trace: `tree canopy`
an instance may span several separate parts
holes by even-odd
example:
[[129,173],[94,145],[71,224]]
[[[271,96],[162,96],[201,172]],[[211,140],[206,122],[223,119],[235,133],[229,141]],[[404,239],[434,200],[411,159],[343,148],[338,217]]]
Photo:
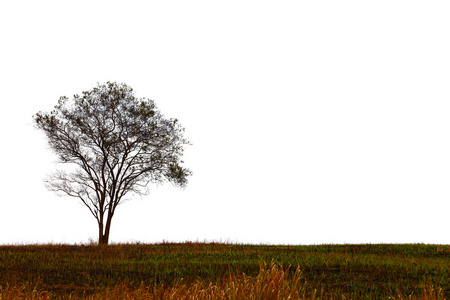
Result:
[[184,129],[176,119],[166,119],[157,108],[154,101],[146,98],[136,98],[131,87],[113,82],[107,82],[73,97],[73,102],[63,95],[52,112],[38,112],[33,118],[37,128],[45,132],[51,149],[57,154],[60,162],[67,166],[48,177],[46,181],[47,188],[60,194],[79,198],[97,220],[99,227],[99,244],[108,244],[111,220],[117,207],[129,192],[141,195],[148,194],[148,184],[168,182],[180,187],[185,187],[191,171],[183,166],[182,156],[185,146],[191,143],[183,137]]

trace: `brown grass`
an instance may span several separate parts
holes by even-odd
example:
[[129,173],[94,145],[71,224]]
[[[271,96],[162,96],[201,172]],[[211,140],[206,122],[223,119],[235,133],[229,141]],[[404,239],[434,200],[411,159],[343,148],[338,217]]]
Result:
[[[239,274],[234,275],[230,274],[217,284],[208,283],[204,281],[197,281],[190,283],[184,283],[182,279],[171,285],[155,285],[150,287],[143,284],[138,288],[134,288],[129,285],[119,285],[112,288],[106,288],[93,294],[72,294],[61,296],[55,296],[46,291],[40,291],[36,288],[31,289],[24,286],[12,286],[0,287],[0,300],[25,299],[41,300],[54,299],[140,299],[160,299],[164,300],[181,299],[279,299],[357,299],[361,296],[349,297],[338,295],[324,296],[325,292],[312,289],[304,279],[299,267],[294,271],[290,271],[290,267],[284,268],[272,262],[268,265],[261,262],[259,274],[255,277]],[[421,295],[386,295],[382,299],[424,299],[428,300],[445,299],[441,289],[437,289],[430,285],[424,287]]]

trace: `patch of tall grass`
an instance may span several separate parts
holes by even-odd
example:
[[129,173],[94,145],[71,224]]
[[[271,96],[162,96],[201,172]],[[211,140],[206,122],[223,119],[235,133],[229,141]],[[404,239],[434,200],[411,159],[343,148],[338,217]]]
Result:
[[29,290],[26,286],[18,287],[8,286],[4,288],[0,287],[0,300],[31,299],[36,300],[69,299],[77,300],[82,299],[98,300],[103,299],[146,299],[150,300],[157,299],[164,300],[187,299],[247,299],[251,300],[262,299],[272,300],[283,299],[400,299],[415,299],[438,300],[445,299],[441,289],[428,285],[423,287],[421,295],[405,295],[398,291],[392,295],[378,295],[374,297],[370,295],[361,295],[357,292],[353,295],[327,294],[323,290],[312,289],[304,279],[300,267],[290,273],[290,268],[285,268],[272,262],[268,265],[261,262],[258,275],[254,277],[243,274],[232,275],[231,273],[216,284],[204,281],[197,281],[190,283],[184,283],[182,279],[172,285],[161,284],[152,286],[146,286],[142,284],[137,288],[125,284],[106,289],[90,295],[71,294],[63,296],[56,296],[46,291],[39,291],[35,288]]
[[[381,245],[375,244],[355,245],[275,246],[205,243],[190,243],[134,244],[113,245],[102,247],[91,245],[50,245],[0,246],[0,285],[2,289],[0,300],[6,299],[4,295],[18,295],[58,297],[105,297],[122,292],[126,294],[161,295],[165,291],[174,294],[183,292],[196,294],[200,289],[204,295],[225,293],[229,299],[240,297],[258,297],[249,295],[252,290],[261,293],[268,290],[287,295],[294,299],[351,299],[379,299],[390,297],[401,299],[411,295],[421,297],[428,294],[450,299],[450,247],[440,245]],[[278,278],[267,283],[264,278]],[[261,265],[261,261],[273,263],[269,265]],[[281,267],[291,265],[299,269]]]

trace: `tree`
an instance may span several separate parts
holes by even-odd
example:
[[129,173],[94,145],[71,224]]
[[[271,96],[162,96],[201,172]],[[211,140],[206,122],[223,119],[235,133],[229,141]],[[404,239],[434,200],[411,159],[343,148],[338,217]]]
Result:
[[183,137],[184,129],[176,119],[166,119],[157,108],[153,100],[135,97],[132,88],[124,84],[107,82],[106,84],[99,84],[91,90],[82,92],[82,96],[74,95],[73,102],[63,95],[52,112],[40,112],[33,116],[36,127],[45,132],[51,149],[57,154],[59,161],[65,166],[64,170],[58,170],[47,178],[45,186],[61,195],[66,195],[79,198],[97,220],[99,232],[98,245],[107,245],[109,240],[111,222],[117,207],[129,192],[140,195],[148,194],[148,183],[170,182],[176,186],[185,187],[188,177],[193,173],[182,165],[181,159],[185,146],[191,143]]

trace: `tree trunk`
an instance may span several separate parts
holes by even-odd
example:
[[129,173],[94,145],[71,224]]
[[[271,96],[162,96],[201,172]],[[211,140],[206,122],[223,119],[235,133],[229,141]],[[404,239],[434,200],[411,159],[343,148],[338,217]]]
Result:
[[113,214],[110,211],[108,214],[107,220],[103,237],[103,243],[104,245],[108,245],[109,239],[110,230],[111,222]]
[[98,223],[99,227],[99,231],[98,244],[100,246],[104,245],[108,245],[109,241],[110,227],[111,226],[112,214],[108,214],[108,216],[105,228],[103,228],[103,224],[102,220]]
[[109,239],[109,233],[108,235],[106,234],[103,235],[103,240],[102,245],[108,245]]
[[109,228],[103,232],[103,226],[99,227],[99,232],[98,245],[100,246],[104,245],[108,245],[109,241]]
[[98,245],[100,246],[104,244],[103,226],[103,224],[101,223],[99,223],[99,232]]

